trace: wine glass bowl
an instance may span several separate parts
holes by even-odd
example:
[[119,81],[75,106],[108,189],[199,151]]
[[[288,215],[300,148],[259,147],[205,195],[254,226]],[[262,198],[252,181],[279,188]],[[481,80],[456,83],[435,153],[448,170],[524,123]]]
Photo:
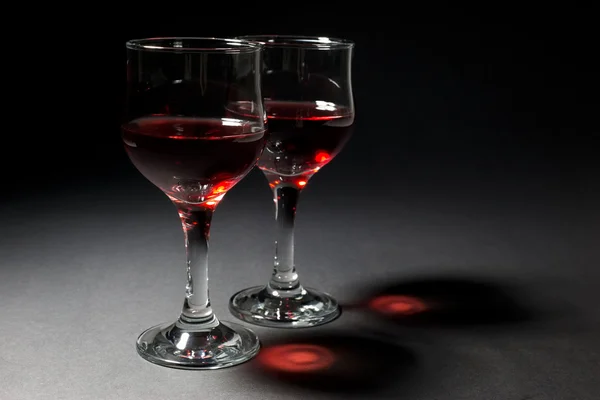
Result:
[[[221,322],[213,313],[208,293],[208,243],[212,215],[224,195],[253,168],[262,152],[265,140],[265,123],[260,81],[260,65],[261,45],[241,40],[210,38],[175,38],[135,39],[127,43],[127,104],[126,121],[122,126],[122,139],[129,158],[139,172],[169,197],[177,209],[183,228],[186,253],[186,285],[182,310],[177,321],[151,327],[140,335],[137,342],[137,351],[146,360],[164,366],[186,369],[217,369],[245,362],[256,355],[260,347],[259,339],[251,330],[236,324]],[[245,104],[245,114],[231,116],[229,110],[239,104]]]
[[262,90],[268,123],[268,134],[267,143],[257,165],[266,177],[273,192],[277,230],[273,273],[268,284],[243,290],[235,294],[230,301],[230,311],[238,318],[257,325],[286,328],[297,328],[314,326],[326,323],[340,316],[340,307],[333,297],[316,289],[306,288],[301,285],[294,263],[294,224],[297,204],[300,193],[316,173],[336,157],[352,135],[354,124],[354,105],[352,88],[351,67],[354,43],[348,40],[319,37],[269,35],[243,36],[242,39],[263,44],[263,65]]

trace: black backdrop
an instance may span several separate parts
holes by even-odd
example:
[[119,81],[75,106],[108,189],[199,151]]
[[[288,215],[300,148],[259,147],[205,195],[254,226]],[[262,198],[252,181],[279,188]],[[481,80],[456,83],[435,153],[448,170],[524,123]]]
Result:
[[225,7],[173,15],[167,10],[139,15],[100,10],[96,21],[90,8],[84,17],[55,22],[53,28],[66,34],[41,36],[17,45],[4,80],[7,86],[18,89],[10,94],[11,116],[6,116],[2,156],[5,199],[33,192],[61,191],[64,186],[81,188],[108,179],[120,179],[134,174],[120,145],[119,129],[125,86],[125,40],[134,38],[158,36],[226,36],[266,32],[343,37],[355,40],[354,83],[359,131],[338,160],[337,172],[343,173],[343,165],[363,165],[351,170],[360,177],[391,182],[413,159],[425,168],[453,167],[464,175],[486,168],[497,172],[518,164],[516,177],[541,165],[548,167],[544,174],[588,175],[595,167],[598,138],[597,62],[594,57],[593,28],[586,9],[552,17],[507,20],[476,17],[455,11],[434,22],[412,22],[393,13],[368,16],[274,14],[252,11],[231,15]]

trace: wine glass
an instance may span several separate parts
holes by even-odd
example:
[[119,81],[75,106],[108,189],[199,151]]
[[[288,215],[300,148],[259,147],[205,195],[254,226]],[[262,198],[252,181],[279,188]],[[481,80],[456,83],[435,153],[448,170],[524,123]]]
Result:
[[[152,327],[141,334],[137,341],[137,351],[146,360],[164,366],[186,369],[217,369],[245,362],[256,355],[260,346],[257,336],[250,330],[239,325],[219,321],[211,308],[208,291],[208,267],[207,262],[209,233],[213,212],[226,193],[252,169],[263,151],[266,120],[261,93],[261,44],[234,39],[169,37],[133,40],[127,42],[127,121],[122,127],[122,139],[130,160],[141,173],[168,196],[177,209],[182,223],[187,257],[186,274],[187,278],[183,308],[177,321]],[[233,116],[228,109],[242,105],[246,113]]]
[[302,286],[294,264],[294,223],[298,198],[312,176],[328,163],[340,152],[352,133],[354,121],[354,108],[351,73],[354,43],[348,40],[318,37],[271,35],[242,36],[240,39],[257,42],[263,45],[263,70],[262,85],[265,107],[268,119],[268,137],[264,152],[257,165],[261,169],[273,191],[277,230],[275,244],[274,269],[268,285],[249,288],[236,293],[230,300],[229,307],[233,315],[240,319],[257,325],[286,328],[297,328],[314,326],[326,323],[340,315],[340,309],[336,300],[326,293]]

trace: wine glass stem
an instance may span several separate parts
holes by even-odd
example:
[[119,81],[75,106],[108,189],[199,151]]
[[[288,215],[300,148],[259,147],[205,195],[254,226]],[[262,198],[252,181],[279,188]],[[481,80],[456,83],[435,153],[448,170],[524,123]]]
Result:
[[296,211],[300,190],[293,186],[284,185],[280,185],[275,187],[273,191],[275,205],[276,233],[274,266],[274,270],[268,286],[269,291],[293,293],[302,291],[294,263],[294,227]]
[[211,307],[208,288],[208,253],[210,228],[213,210],[207,209],[189,209],[178,206],[179,215],[181,219],[185,238],[187,273],[186,294],[183,307],[180,318],[183,322],[190,323],[209,323],[216,320]]

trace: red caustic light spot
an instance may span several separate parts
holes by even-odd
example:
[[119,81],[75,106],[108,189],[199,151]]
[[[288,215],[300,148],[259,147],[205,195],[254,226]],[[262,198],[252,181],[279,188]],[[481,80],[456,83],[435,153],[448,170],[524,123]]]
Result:
[[369,301],[368,307],[380,313],[388,315],[412,315],[420,313],[428,309],[427,305],[421,300],[415,297],[403,295],[385,295],[376,297]]
[[333,365],[335,361],[335,356],[333,352],[322,346],[307,344],[286,344],[262,349],[257,358],[262,365],[266,368],[283,372],[302,373],[313,372],[326,369]]

